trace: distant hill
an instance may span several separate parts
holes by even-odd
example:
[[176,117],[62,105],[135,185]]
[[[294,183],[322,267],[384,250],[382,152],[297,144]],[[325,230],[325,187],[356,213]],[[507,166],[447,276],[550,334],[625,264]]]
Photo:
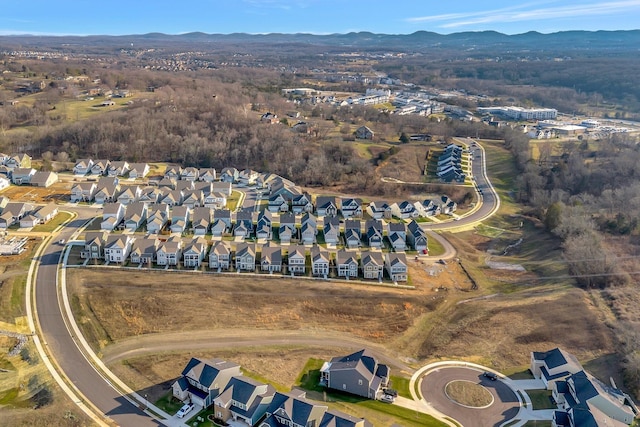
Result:
[[325,46],[334,50],[351,50],[355,49],[383,51],[422,52],[434,49],[461,49],[485,51],[519,50],[538,51],[575,50],[637,51],[640,44],[640,30],[626,31],[569,31],[546,34],[531,32],[514,35],[507,35],[493,31],[471,32],[463,32],[444,35],[432,32],[422,31],[400,35],[365,32],[354,32],[343,34],[317,35],[300,33],[294,34],[273,33],[269,34],[249,34],[243,33],[221,34],[210,34],[196,32],[174,35],[158,33],[118,36],[0,36],[0,48],[6,48],[67,47],[120,47],[133,45],[152,48],[191,45],[209,45],[213,44],[236,45],[304,45]]

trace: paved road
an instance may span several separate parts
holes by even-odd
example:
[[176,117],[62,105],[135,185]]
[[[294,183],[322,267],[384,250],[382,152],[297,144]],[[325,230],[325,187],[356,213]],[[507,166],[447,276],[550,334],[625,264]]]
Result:
[[[511,388],[499,380],[493,381],[483,377],[481,372],[474,369],[462,367],[442,367],[429,372],[423,379],[421,385],[421,392],[424,399],[437,410],[461,423],[465,427],[479,427],[498,426],[515,417],[518,413],[520,405],[519,400]],[[494,403],[487,408],[481,409],[464,407],[450,400],[444,393],[445,386],[450,382],[455,380],[467,380],[484,386],[494,397]]]
[[[473,224],[485,219],[493,213],[499,202],[498,196],[488,178],[486,172],[486,156],[484,150],[480,144],[476,142],[477,146],[470,146],[471,150],[474,151],[474,157],[472,163],[472,171],[473,175],[476,179],[477,188],[481,190],[482,203],[481,207],[472,214],[466,217],[462,217],[457,221],[451,221],[440,223],[422,223],[423,228],[429,230],[445,230]],[[471,144],[472,140],[464,139],[456,139],[461,144]]]
[[[162,425],[141,411],[122,396],[108,383],[102,377],[85,358],[76,345],[65,324],[61,307],[58,301],[56,286],[57,267],[63,247],[55,243],[48,246],[44,251],[41,257],[35,280],[35,293],[36,315],[41,328],[44,342],[64,373],[87,399],[108,417],[120,426],[157,426]],[[68,240],[75,231],[85,223],[87,219],[95,215],[95,210],[83,208],[72,209],[79,214],[77,218],[69,223],[61,232],[58,238]]]

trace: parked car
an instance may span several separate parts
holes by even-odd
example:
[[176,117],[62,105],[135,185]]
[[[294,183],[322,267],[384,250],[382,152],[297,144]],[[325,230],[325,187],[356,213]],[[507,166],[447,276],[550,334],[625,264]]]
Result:
[[176,414],[178,418],[182,418],[194,409],[194,405],[192,404],[185,404],[178,410],[177,414]]
[[64,245],[65,243],[65,239],[61,239],[58,241],[59,245]]
[[483,373],[483,377],[490,379],[492,381],[496,381],[498,378],[498,376],[494,373],[486,371]]
[[383,390],[384,394],[387,395],[394,397],[394,398],[398,396],[398,394],[397,390],[389,388],[387,388]]
[[380,401],[387,403],[393,403],[395,399],[395,397],[387,394],[383,394],[380,398]]

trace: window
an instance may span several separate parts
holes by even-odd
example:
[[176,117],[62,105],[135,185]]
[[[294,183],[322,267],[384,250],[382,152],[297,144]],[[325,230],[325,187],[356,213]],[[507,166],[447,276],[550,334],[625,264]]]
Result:
[[364,380],[360,379],[359,378],[358,383],[360,386],[363,385],[363,381]]
[[346,390],[347,389],[347,385],[343,383],[343,389]]

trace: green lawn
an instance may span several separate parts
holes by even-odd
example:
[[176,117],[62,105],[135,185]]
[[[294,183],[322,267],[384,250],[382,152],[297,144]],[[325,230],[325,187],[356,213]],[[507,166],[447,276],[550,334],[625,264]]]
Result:
[[557,407],[551,402],[551,398],[552,392],[549,390],[526,390],[526,392],[529,396],[532,402],[533,408],[534,410],[547,409],[554,409]]
[[524,427],[551,427],[553,422],[549,421],[537,420],[529,420],[531,421],[527,421],[524,425]]
[[531,372],[527,367],[526,369],[514,372],[513,373],[503,372],[506,375],[510,378],[516,380],[523,380],[534,379],[534,377],[531,373]]
[[296,384],[303,389],[308,390],[320,392],[324,392],[324,387],[320,386],[319,382],[320,378],[320,370],[324,362],[322,359],[310,358],[305,365],[302,370],[296,381]]
[[230,211],[235,211],[238,206],[238,203],[241,197],[241,193],[239,191],[233,190],[231,195],[227,199],[227,209],[232,210]]
[[412,399],[409,386],[410,382],[409,378],[391,375],[390,380],[390,388],[395,389],[398,393],[398,395],[409,399]]
[[72,216],[69,212],[59,212],[54,218],[47,223],[38,225],[33,227],[32,231],[37,232],[51,232],[55,230],[59,226],[69,220]]
[[173,415],[183,406],[183,402],[173,397],[172,392],[170,392],[165,395],[155,402],[155,406],[156,406],[171,415]]
[[427,243],[429,254],[429,256],[437,256],[442,255],[445,251],[444,247],[443,246],[438,240],[431,238],[429,238]]

